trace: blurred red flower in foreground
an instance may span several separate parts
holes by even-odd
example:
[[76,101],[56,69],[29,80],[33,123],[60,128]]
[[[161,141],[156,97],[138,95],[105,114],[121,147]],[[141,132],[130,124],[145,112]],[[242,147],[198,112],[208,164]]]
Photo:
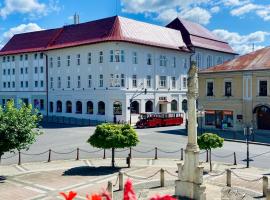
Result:
[[[124,199],[122,200],[137,200],[135,192],[133,188],[132,181],[128,179],[125,185],[124,192]],[[103,196],[106,200],[112,200],[109,193],[106,191],[101,194],[97,194],[89,195],[86,196],[86,200],[102,200]],[[64,200],[72,200],[76,197],[77,193],[72,191],[71,191],[67,194],[66,194],[63,192],[59,193],[66,199]],[[166,196],[159,196],[153,197],[149,200],[176,200],[176,199],[168,195],[164,195]]]
[[71,191],[67,194],[66,194],[63,192],[59,193],[66,199],[64,200],[72,200],[76,197],[77,193],[72,191]]

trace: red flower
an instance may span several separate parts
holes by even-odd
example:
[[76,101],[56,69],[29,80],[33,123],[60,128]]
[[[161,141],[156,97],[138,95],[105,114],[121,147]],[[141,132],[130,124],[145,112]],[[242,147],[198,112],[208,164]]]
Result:
[[86,196],[87,200],[102,200],[102,196],[101,196],[98,194],[94,194],[90,196],[88,195]]
[[59,193],[66,199],[64,200],[72,200],[76,197],[77,193],[72,191],[71,190],[68,194],[68,195],[63,192]]
[[176,200],[176,199],[168,195],[162,197],[158,196],[154,197],[149,200]]
[[137,200],[136,195],[134,191],[133,186],[131,180],[128,179],[125,185],[124,192],[124,200]]

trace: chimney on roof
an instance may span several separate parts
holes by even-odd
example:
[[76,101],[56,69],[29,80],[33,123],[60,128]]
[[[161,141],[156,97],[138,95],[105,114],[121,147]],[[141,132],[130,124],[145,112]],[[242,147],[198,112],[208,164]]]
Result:
[[80,19],[78,14],[76,12],[74,15],[74,24],[79,24],[80,23]]

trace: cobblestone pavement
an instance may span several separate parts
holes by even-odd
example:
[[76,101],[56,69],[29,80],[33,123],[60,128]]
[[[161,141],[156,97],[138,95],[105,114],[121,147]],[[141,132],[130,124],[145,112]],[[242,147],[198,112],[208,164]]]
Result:
[[[120,169],[124,174],[125,181],[128,175],[135,185],[139,199],[146,199],[156,194],[174,194],[174,182],[177,178],[177,164],[181,161],[170,159],[160,159],[156,160],[150,159],[132,159],[132,168],[126,168],[125,159],[117,159],[116,162],[118,167],[114,169],[110,168],[110,159],[87,159],[76,161],[72,160],[66,161],[56,161],[48,163],[27,163],[20,166],[16,165],[4,166],[0,166],[0,172],[3,177],[0,180],[0,200],[49,200],[62,199],[58,193],[62,191],[66,192],[71,190],[79,193],[77,199],[85,199],[86,194],[97,192],[107,188],[108,181],[111,181],[115,186],[114,200],[122,200],[122,192],[118,191],[119,188],[117,176]],[[232,168],[236,175],[232,174],[232,185],[240,189],[244,189],[252,195],[257,197],[261,196],[262,190],[262,180],[254,181],[264,175],[270,175],[270,170],[253,168],[247,169],[242,166],[238,166],[226,165],[218,163],[214,163],[214,171],[211,173],[207,173],[208,169],[208,163],[204,163],[206,172],[204,177],[207,188],[208,199],[221,199],[221,191],[225,184],[225,178],[226,174],[222,173],[228,168]],[[165,187],[160,188],[160,175],[159,171],[161,168],[165,169],[165,176],[166,182]],[[155,174],[156,175],[148,179],[144,179]]]

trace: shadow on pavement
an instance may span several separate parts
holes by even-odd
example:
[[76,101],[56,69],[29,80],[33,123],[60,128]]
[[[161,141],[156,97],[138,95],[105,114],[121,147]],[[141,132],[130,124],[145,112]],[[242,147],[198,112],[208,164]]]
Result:
[[169,130],[157,131],[159,133],[167,134],[178,135],[182,135],[187,136],[187,133],[185,129],[177,129],[173,130]]
[[82,167],[77,167],[66,170],[62,175],[63,176],[100,176],[109,175],[120,171],[123,168],[114,167],[116,168],[108,167],[97,167],[81,166]]

